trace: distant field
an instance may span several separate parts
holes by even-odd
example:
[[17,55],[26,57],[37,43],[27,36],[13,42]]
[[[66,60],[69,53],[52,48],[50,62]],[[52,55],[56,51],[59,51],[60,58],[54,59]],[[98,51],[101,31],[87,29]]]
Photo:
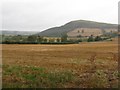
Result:
[[3,58],[2,56],[3,62],[3,87],[7,88],[10,87],[10,88],[17,87],[21,88],[32,87],[47,87],[51,88],[54,87],[75,88],[80,88],[87,87],[85,88],[96,87],[118,87],[118,73],[117,69],[118,61],[117,63],[118,57],[118,46],[116,38],[115,40],[106,42],[83,43],[78,44],[60,45],[39,45],[41,44],[36,45],[32,44],[26,45],[19,44],[13,45],[15,44],[7,45],[3,45]]
[[[80,36],[78,35],[85,36],[89,36],[93,35],[94,36],[98,36],[103,35],[103,33],[101,29],[95,28],[78,28],[74,30],[67,33],[68,36]],[[85,32],[82,32],[83,31]]]
[[104,31],[100,29],[96,28],[78,28],[74,30],[67,33],[68,36],[74,36],[72,37],[76,36],[80,36],[78,35],[85,36],[89,36],[93,35],[94,36],[99,36],[105,34],[102,32],[104,32],[108,33],[109,31],[109,33],[112,32],[114,33],[117,32],[117,29],[104,29]]

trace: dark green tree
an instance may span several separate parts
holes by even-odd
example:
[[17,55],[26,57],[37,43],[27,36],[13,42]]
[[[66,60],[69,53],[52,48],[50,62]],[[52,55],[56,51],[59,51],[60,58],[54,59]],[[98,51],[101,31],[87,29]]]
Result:
[[44,40],[43,38],[43,42],[47,42],[47,41],[46,37]]
[[96,36],[95,39],[95,41],[101,41],[103,39],[99,36]]
[[57,42],[60,42],[60,40],[61,39],[57,38]]
[[67,34],[63,34],[61,38],[62,43],[63,42],[67,42],[67,39],[68,35]]
[[40,43],[43,41],[43,37],[39,36],[37,36],[37,42]]
[[82,42],[82,39],[78,39],[80,40],[77,40],[77,42]]
[[91,35],[88,39],[87,41],[89,42],[93,42],[94,40],[93,36]]
[[37,42],[37,36],[33,35],[29,35],[31,36],[28,36],[27,41],[33,43]]
[[14,35],[16,36],[12,36],[11,38],[13,42],[20,42],[22,40],[22,36],[20,35]]

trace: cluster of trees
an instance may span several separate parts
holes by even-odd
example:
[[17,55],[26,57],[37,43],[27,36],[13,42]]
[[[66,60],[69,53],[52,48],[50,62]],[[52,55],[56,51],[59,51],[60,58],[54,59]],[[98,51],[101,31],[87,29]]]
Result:
[[103,40],[100,36],[96,36],[95,38],[92,36],[90,36],[87,41],[89,42],[98,41],[102,41]]
[[2,43],[8,43],[6,44],[15,43],[17,44],[18,42],[18,44],[23,43],[23,44],[26,43],[24,44],[29,43],[33,43],[33,44],[37,43],[41,43],[42,39],[43,41],[42,37],[33,35],[27,36],[18,35],[14,36],[4,36],[3,34],[2,39]]
[[12,36],[8,36],[2,35],[2,42],[0,43],[7,44],[63,44],[76,43],[72,41],[68,41],[67,38],[68,36],[65,34],[64,33],[61,37],[61,40],[59,39],[58,38],[56,43],[55,41],[51,39],[51,41],[50,39],[48,43],[47,40],[47,39],[43,37],[35,35],[25,36],[20,35]]
[[89,42],[99,41],[108,40],[112,41],[111,37],[107,37],[101,38],[101,36],[97,36],[95,37],[91,36],[86,40]]

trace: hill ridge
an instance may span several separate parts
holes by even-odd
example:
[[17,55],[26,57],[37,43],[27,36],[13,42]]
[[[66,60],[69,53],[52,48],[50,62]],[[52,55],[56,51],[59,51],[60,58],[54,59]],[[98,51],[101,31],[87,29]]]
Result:
[[61,26],[57,27],[53,27],[43,31],[39,33],[38,34],[38,35],[43,36],[48,36],[55,37],[53,36],[57,37],[55,36],[59,37],[63,34],[66,34],[71,31],[78,28],[98,28],[102,30],[103,29],[117,29],[117,24],[113,24],[100,22],[93,21],[83,20],[73,20],[75,21],[71,21]]

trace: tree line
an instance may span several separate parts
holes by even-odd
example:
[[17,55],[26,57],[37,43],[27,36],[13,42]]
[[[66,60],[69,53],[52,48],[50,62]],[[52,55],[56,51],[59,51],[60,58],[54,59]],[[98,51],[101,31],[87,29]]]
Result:
[[37,35],[39,36],[35,35],[23,36],[22,35],[8,36],[2,35],[2,39],[1,43],[6,44],[55,44],[53,43],[58,44],[65,44],[70,43],[74,43],[76,42],[68,41],[67,40],[67,35],[63,35],[62,34],[61,39],[60,41],[59,37],[55,43],[54,40],[51,39],[51,41],[50,39],[48,43],[47,38],[45,38],[41,36]]
[[[49,41],[48,43],[47,39],[41,36],[37,35],[32,35],[26,36],[20,35],[10,36],[2,35],[2,41],[0,43],[7,44],[65,44],[69,43],[67,44],[72,43],[77,43],[85,41],[81,38],[83,37],[81,36],[76,37],[80,39],[72,40],[68,40],[69,37],[65,34],[62,34],[60,38],[62,39],[60,41],[58,38],[56,42],[53,41],[55,40],[49,40]],[[100,36],[94,36],[92,35],[87,38],[86,39],[87,42],[101,41],[105,40],[110,39],[115,36],[117,35],[112,35],[111,37],[108,33],[108,36],[107,34],[103,36],[105,38],[103,38]]]

